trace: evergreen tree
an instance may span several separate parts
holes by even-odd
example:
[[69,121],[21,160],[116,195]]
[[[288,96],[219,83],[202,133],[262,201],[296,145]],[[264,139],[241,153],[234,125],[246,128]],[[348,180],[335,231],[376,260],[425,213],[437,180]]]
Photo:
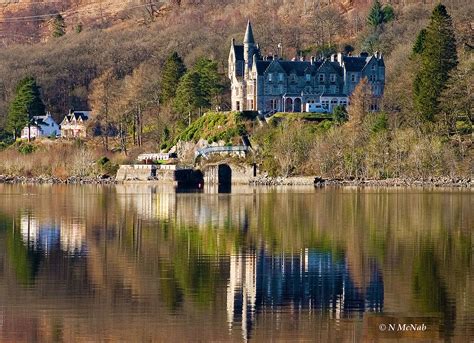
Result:
[[57,38],[65,35],[66,31],[66,25],[64,19],[61,14],[58,13],[54,18],[52,22],[52,37]]
[[412,49],[413,54],[421,54],[423,51],[425,46],[426,34],[426,29],[422,29],[419,33],[417,37],[414,45]]
[[369,25],[375,28],[394,19],[395,17],[394,10],[390,5],[382,6],[379,0],[375,0],[372,6],[368,16],[367,21]]
[[218,72],[218,67],[217,62],[208,59],[202,58],[197,62],[193,68],[193,70],[199,74],[200,80],[199,84],[200,90],[200,94],[202,95],[205,108],[206,107],[210,107],[211,105],[215,105],[218,101],[217,97],[222,93],[224,87],[220,84],[221,78]]
[[206,100],[201,92],[201,84],[200,86],[201,79],[199,73],[195,71],[190,71],[183,76],[180,81],[176,91],[176,96],[174,99],[174,104],[175,110],[189,117],[189,124],[191,120],[191,114],[196,112],[201,107],[206,105]]
[[345,122],[348,120],[348,114],[345,106],[341,105],[337,105],[339,106],[335,106],[333,110],[333,119],[335,123],[340,124],[344,123]]
[[161,80],[161,95],[160,99],[162,103],[167,103],[175,97],[178,85],[180,80],[186,72],[186,68],[182,59],[177,52],[175,52],[169,56],[164,65]]
[[22,129],[29,124],[30,119],[34,116],[45,114],[45,106],[41,99],[40,88],[37,84],[35,79],[31,77],[27,77],[20,81],[15,90],[15,95],[13,100],[10,105],[8,113],[7,122],[8,129],[13,133],[15,138],[19,137]]
[[450,71],[457,66],[457,61],[456,42],[451,18],[448,13],[444,5],[439,4],[434,9],[428,26],[426,32],[423,47],[421,54],[421,65],[414,81],[414,99],[415,107],[425,120],[433,121],[437,112],[439,111],[439,98],[448,80]]

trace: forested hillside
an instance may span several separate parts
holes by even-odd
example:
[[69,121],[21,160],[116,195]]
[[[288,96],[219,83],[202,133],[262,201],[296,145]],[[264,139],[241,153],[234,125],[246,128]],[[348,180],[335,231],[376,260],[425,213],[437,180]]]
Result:
[[[416,74],[423,60],[414,50],[415,41],[420,40],[420,32],[427,27],[436,4],[423,1],[395,1],[388,4],[382,3],[376,12],[372,1],[297,0],[293,1],[241,0],[90,1],[70,0],[57,3],[48,2],[41,8],[26,1],[6,1],[0,20],[3,45],[0,54],[0,135],[5,138],[12,132],[7,125],[7,116],[20,81],[27,77],[33,77],[40,88],[43,102],[56,119],[60,121],[69,108],[91,109],[96,113],[99,133],[112,124],[134,137],[129,144],[149,144],[158,147],[178,136],[191,121],[208,109],[228,109],[228,82],[225,77],[231,37],[241,42],[247,19],[253,22],[256,39],[265,53],[280,54],[279,43],[284,57],[289,58],[299,55],[324,57],[336,52],[380,51],[384,54],[386,69],[386,88],[383,108],[390,133],[398,129],[411,130],[407,139],[417,140],[421,134],[440,136],[440,144],[452,140],[458,122],[457,148],[462,148],[463,157],[453,150],[457,161],[463,161],[464,175],[473,165],[466,158],[472,150],[470,143],[465,141],[472,129],[473,31],[474,3],[469,0],[449,0],[444,2],[452,22],[457,62],[436,95],[435,101],[449,104],[450,109],[467,119],[452,118],[449,129],[440,129],[440,123],[448,121],[446,109],[438,106],[428,116],[421,112],[428,110],[417,102],[414,92]],[[186,99],[173,99],[179,95],[177,80],[170,100],[163,91],[170,86],[165,62],[175,51],[183,63],[181,94],[190,89],[199,89],[206,94],[192,104]],[[312,167],[307,166],[288,171],[301,173],[306,167],[325,171],[318,163]],[[354,175],[353,171],[340,171],[334,174]],[[462,109],[456,108],[460,103],[454,97],[464,101]],[[202,79],[209,83],[202,86]]]

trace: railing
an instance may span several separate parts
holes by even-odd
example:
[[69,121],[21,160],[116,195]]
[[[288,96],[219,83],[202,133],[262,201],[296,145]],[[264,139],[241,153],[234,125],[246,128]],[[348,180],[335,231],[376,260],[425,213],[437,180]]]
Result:
[[195,152],[195,158],[199,157],[200,156],[205,156],[209,154],[215,153],[230,152],[248,152],[250,147],[246,146],[218,146],[216,147],[208,147],[201,149],[200,149]]

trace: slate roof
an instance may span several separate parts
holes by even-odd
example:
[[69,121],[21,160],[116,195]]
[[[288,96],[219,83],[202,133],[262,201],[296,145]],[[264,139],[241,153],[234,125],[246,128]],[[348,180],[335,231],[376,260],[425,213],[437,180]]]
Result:
[[301,76],[305,75],[305,70],[312,65],[309,61],[278,61],[279,63],[285,71],[287,75],[288,75],[294,72],[296,75]]
[[271,63],[273,61],[269,61],[257,60],[256,63],[257,74],[259,75],[263,75],[268,67]]
[[236,60],[244,60],[244,49],[243,45],[235,45],[233,46],[234,48],[235,56]]
[[345,67],[345,69],[350,72],[359,72],[363,69],[367,62],[368,58],[364,57],[345,56],[344,55],[343,60]]

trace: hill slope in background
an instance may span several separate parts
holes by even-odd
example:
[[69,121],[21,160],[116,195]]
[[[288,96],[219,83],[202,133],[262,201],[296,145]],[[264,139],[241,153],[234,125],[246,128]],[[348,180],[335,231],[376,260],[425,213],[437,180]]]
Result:
[[[0,129],[4,126],[7,109],[17,82],[28,74],[34,76],[40,84],[46,106],[59,120],[69,108],[87,108],[91,82],[107,70],[112,70],[118,79],[122,80],[140,67],[147,71],[148,82],[158,81],[162,62],[173,51],[178,51],[189,67],[201,56],[217,60],[224,80],[231,37],[241,42],[248,17],[253,21],[255,36],[265,54],[279,53],[278,44],[282,43],[284,57],[291,58],[303,50],[308,55],[320,52],[322,47],[331,45],[338,49],[349,43],[358,51],[365,49],[382,51],[386,59],[387,71],[387,96],[397,100],[406,83],[401,83],[403,87],[391,93],[390,82],[401,75],[400,69],[409,63],[410,48],[420,29],[424,27],[434,5],[422,5],[420,0],[402,1],[393,4],[397,19],[377,32],[378,40],[374,43],[365,19],[368,11],[366,0],[297,0],[251,1],[229,0],[170,0],[164,1],[142,0],[121,0],[9,1],[1,2],[0,39],[4,47],[0,52]],[[448,0],[446,3],[453,18],[459,45],[472,39],[471,19],[474,13],[472,0]],[[47,22],[58,12],[62,13],[66,21],[66,36],[52,39]],[[75,28],[81,22],[83,31],[77,34]]]

